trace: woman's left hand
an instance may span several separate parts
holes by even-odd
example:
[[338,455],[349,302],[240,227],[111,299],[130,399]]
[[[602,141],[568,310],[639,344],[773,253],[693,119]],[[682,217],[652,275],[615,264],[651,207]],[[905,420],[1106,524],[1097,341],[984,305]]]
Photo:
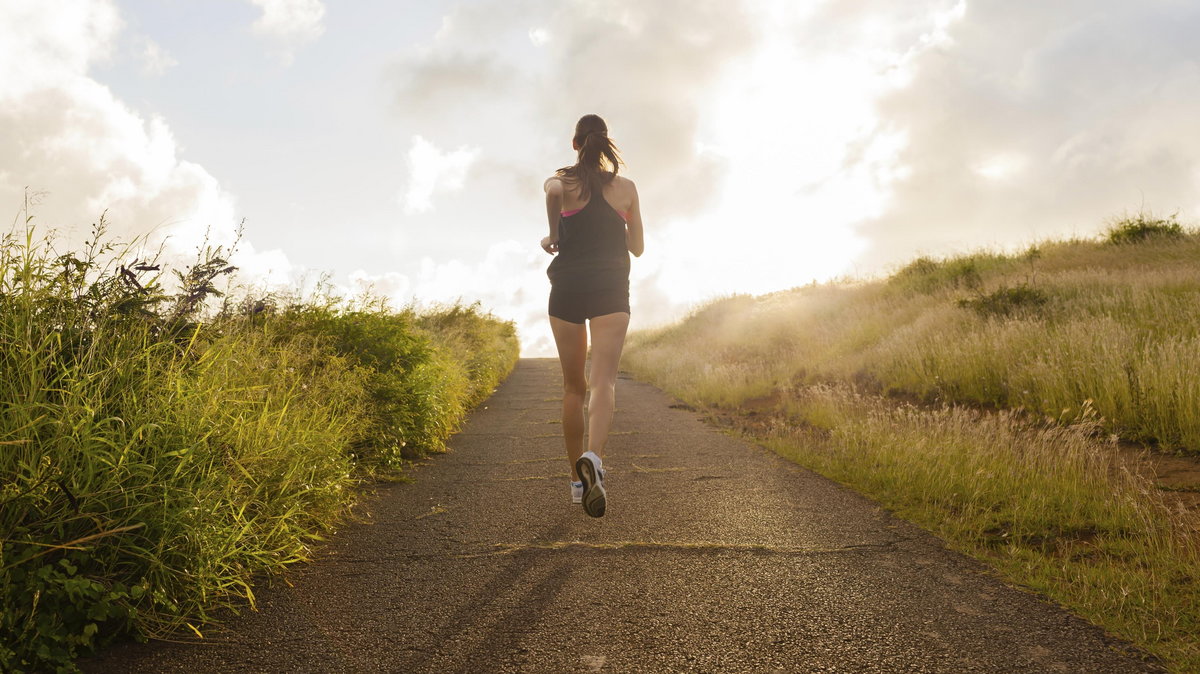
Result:
[[558,240],[548,236],[541,239],[541,247],[548,253],[553,255],[558,252],[559,248]]

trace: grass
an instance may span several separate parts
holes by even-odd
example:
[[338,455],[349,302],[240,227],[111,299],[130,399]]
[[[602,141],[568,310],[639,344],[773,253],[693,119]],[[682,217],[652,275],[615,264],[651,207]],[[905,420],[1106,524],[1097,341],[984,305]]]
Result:
[[1013,410],[992,414],[955,406],[929,410],[865,395],[845,386],[818,385],[795,390],[782,400],[780,430],[762,439],[777,452],[874,498],[897,514],[937,534],[959,550],[987,561],[1007,578],[1046,594],[1085,618],[1148,649],[1186,672],[1200,664],[1200,577],[1199,519],[1195,513],[1174,512],[1151,483],[1125,468],[1111,438],[1100,430],[1094,412],[1088,411],[1070,424],[1031,423]]
[[[1200,305],[1200,233],[1150,237],[1140,243],[1116,245],[1103,241],[1046,242],[1020,255],[977,254],[944,261],[919,260],[881,281],[804,287],[758,297],[736,296],[714,301],[679,324],[630,336],[631,356],[647,374],[663,373],[680,382],[682,396],[731,406],[789,384],[855,381],[870,391],[915,397],[928,402],[953,402],[997,408],[1022,408],[1037,415],[1057,417],[1077,414],[1085,400],[1091,400],[1106,430],[1126,440],[1155,444],[1164,450],[1200,455],[1200,354],[1200,327],[1195,307]],[[963,283],[968,267],[978,279]]]
[[1098,624],[1146,648],[1180,671],[1200,669],[1200,559],[1197,514],[1172,508],[1154,485],[1125,468],[1115,445],[1121,439],[1155,444],[1163,450],[1200,455],[1200,328],[1194,307],[1200,306],[1200,234],[1143,216],[1116,222],[1102,240],[1048,241],[1013,256],[984,252],[944,260],[918,259],[884,280],[809,286],[759,297],[737,296],[716,300],[676,325],[631,335],[624,366],[696,407],[755,411],[775,421],[746,428],[778,452],[850,486],[946,539],[951,546],[989,562],[1009,581],[1032,587]]
[[378,301],[351,303],[327,293],[303,297],[292,294],[228,297],[217,285],[235,272],[222,249],[203,249],[193,265],[168,277],[159,263],[134,257],[132,247],[105,242],[102,222],[82,251],[63,254],[29,227],[0,241],[0,576],[0,671],[71,669],[73,659],[124,636],[159,637],[181,628],[201,631],[217,610],[254,604],[253,578],[308,558],[314,545],[345,515],[363,481],[397,475],[407,461],[441,449],[470,407],[487,395],[515,365],[518,349],[514,328],[474,307],[452,306],[425,312],[392,309]]

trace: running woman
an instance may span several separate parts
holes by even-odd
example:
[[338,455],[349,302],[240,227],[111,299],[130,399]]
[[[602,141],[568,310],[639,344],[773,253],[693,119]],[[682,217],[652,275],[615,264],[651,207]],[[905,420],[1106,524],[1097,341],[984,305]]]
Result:
[[[606,507],[602,459],[613,416],[618,366],[630,318],[629,288],[630,254],[640,257],[644,248],[643,229],[637,192],[633,181],[617,175],[621,161],[603,118],[590,114],[579,118],[571,145],[577,152],[577,163],[560,169],[544,183],[549,231],[540,246],[555,257],[546,270],[550,280],[549,318],[560,358],[564,385],[562,420],[566,450],[572,473],[572,502],[581,504],[591,517],[603,517]],[[584,451],[584,396],[589,390],[587,452]],[[585,375],[585,364],[588,354],[588,323],[591,339],[591,372]]]

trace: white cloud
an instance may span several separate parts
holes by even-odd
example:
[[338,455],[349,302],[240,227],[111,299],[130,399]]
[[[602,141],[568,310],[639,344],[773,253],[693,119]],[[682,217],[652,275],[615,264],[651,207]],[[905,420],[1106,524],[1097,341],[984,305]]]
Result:
[[145,39],[143,51],[140,56],[142,63],[142,73],[149,76],[160,76],[174,66],[178,65],[178,61],[158,44],[150,39]]
[[[1129,3],[1111,0],[1015,5],[997,0],[974,0],[962,10],[951,8],[927,47],[910,55],[904,66],[911,71],[903,86],[883,97],[879,103],[880,129],[902,132],[906,142],[889,162],[903,173],[891,186],[882,211],[861,221],[858,232],[871,244],[860,261],[869,269],[901,264],[917,254],[950,254],[978,247],[1013,248],[1039,239],[1090,235],[1102,229],[1109,218],[1142,207],[1194,219],[1200,207],[1196,196],[1200,171],[1200,135],[1190,132],[1200,114],[1200,71],[1195,58],[1195,35],[1200,29],[1200,5],[1163,0]],[[893,5],[881,1],[864,3],[867,12],[883,13]]]
[[249,0],[262,10],[262,15],[251,25],[254,33],[271,41],[278,49],[278,55],[285,65],[291,64],[296,49],[319,38],[324,32],[323,20],[325,15],[325,8],[321,0]]
[[483,307],[502,319],[516,323],[524,356],[550,356],[556,353],[546,318],[548,284],[545,268],[551,258],[535,245],[512,240],[502,240],[492,244],[480,261],[467,263],[461,260],[437,261],[424,257],[412,275],[393,272],[375,275],[359,270],[350,275],[350,293],[359,293],[367,289],[390,298],[399,306],[415,303],[420,307],[461,301],[469,304],[478,301]]
[[0,85],[0,98],[11,100],[35,89],[58,86],[84,72],[91,63],[107,59],[115,48],[115,37],[122,24],[112,1],[65,0],[51,4],[38,0],[6,0],[0,7]]
[[[90,65],[112,53],[121,23],[113,2],[93,1],[52,4],[19,0],[5,3],[0,10],[0,129],[0,165],[7,169],[0,177],[0,207],[15,214],[22,205],[26,188],[44,194],[34,212],[36,225],[60,229],[66,245],[78,243],[104,211],[114,236],[126,241],[143,236],[151,249],[163,242],[168,263],[190,260],[207,233],[209,244],[228,246],[235,240],[238,221],[234,200],[204,168],[179,156],[177,144],[166,121],[159,117],[143,118],[87,73]],[[242,242],[236,262],[264,275],[270,268],[287,269],[286,259],[276,250],[260,255],[249,242]]]
[[468,170],[480,155],[480,149],[463,146],[451,151],[443,151],[421,136],[413,136],[411,147],[407,157],[409,174],[407,184],[400,199],[406,213],[419,213],[433,210],[433,196],[451,193],[462,189]]
[[406,305],[412,296],[411,290],[412,282],[407,275],[397,272],[389,272],[379,275],[372,275],[360,269],[349,274],[350,286],[347,290],[349,295],[357,295],[367,292],[388,297],[395,301],[397,305]]

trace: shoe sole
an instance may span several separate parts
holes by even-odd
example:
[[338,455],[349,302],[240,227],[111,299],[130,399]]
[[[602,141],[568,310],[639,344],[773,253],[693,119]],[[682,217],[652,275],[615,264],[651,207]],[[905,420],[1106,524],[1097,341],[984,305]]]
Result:
[[598,477],[595,464],[586,457],[580,457],[576,463],[576,469],[584,486],[584,491],[582,499],[582,504],[585,511],[589,516],[597,518],[604,516],[606,508],[606,494],[601,482]]

